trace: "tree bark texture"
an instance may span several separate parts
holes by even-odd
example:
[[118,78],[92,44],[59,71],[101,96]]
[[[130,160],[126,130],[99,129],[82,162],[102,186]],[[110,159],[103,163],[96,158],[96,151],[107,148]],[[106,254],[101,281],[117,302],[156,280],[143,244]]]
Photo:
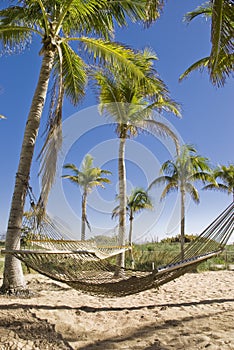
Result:
[[184,253],[185,235],[185,190],[183,189],[181,189],[181,233],[180,237],[181,247],[181,258],[183,261],[184,257]]
[[[42,113],[47,93],[50,76],[54,59],[54,53],[53,49],[48,51],[45,51],[40,72],[37,86],[33,98],[25,129],[18,168],[15,181],[15,185],[11,205],[9,217],[5,248],[8,250],[20,249],[21,226],[24,209],[25,201],[28,185],[32,160]],[[3,284],[1,288],[2,292],[13,291],[25,288],[25,282],[20,261],[8,253],[5,258],[5,262],[3,280]]]
[[[120,140],[119,149],[118,170],[119,176],[119,208],[119,244],[120,246],[124,246],[125,244],[126,226],[126,207],[127,203],[126,196],[126,178],[125,157],[125,150],[126,138],[121,137],[119,140]],[[125,254],[124,252],[120,254],[119,254],[117,258],[117,262],[118,266],[123,267],[125,266]]]
[[82,197],[82,216],[81,233],[81,240],[84,241],[85,239],[86,220],[87,216],[86,212],[87,208],[87,191],[85,190]]

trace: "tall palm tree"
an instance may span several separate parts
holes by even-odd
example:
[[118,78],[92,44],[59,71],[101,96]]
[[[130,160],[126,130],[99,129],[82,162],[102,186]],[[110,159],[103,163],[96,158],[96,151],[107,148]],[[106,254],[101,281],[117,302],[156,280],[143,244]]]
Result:
[[232,199],[234,203],[234,165],[230,164],[229,166],[221,165],[214,169],[213,174],[213,175],[216,180],[220,180],[223,182],[219,182],[216,184],[212,184],[212,183],[205,186],[204,187],[203,189],[208,190],[219,190],[227,193],[228,194],[232,194]]
[[215,183],[214,179],[210,173],[210,168],[208,163],[208,159],[197,154],[196,150],[193,146],[189,145],[182,145],[179,155],[176,156],[174,160],[169,160],[164,163],[161,168],[160,172],[165,174],[157,178],[150,184],[149,189],[153,186],[158,185],[165,184],[165,187],[162,193],[161,198],[162,200],[168,194],[173,191],[180,191],[180,200],[181,220],[180,229],[181,251],[181,257],[183,260],[184,256],[185,230],[185,197],[187,192],[190,195],[194,202],[198,204],[199,202],[199,193],[197,189],[194,185],[194,182],[198,180],[204,182],[206,181]]
[[181,80],[194,70],[207,67],[211,81],[215,85],[220,86],[224,85],[227,78],[228,77],[233,75],[234,65],[234,56],[233,52],[234,48],[234,5],[233,0],[211,0],[199,7],[194,11],[189,12],[185,17],[187,21],[191,21],[198,16],[202,15],[211,20],[211,51],[209,56],[201,59],[188,68],[181,76],[180,79]]
[[[87,53],[87,62],[93,57],[96,64],[107,64],[119,66],[123,69],[131,71],[132,79],[143,79],[144,72],[134,59],[133,51],[110,40],[114,33],[114,24],[121,26],[127,25],[127,18],[133,21],[141,20],[149,24],[158,17],[163,1],[157,0],[133,0],[128,1],[90,0],[86,1],[76,0],[20,0],[11,2],[12,6],[0,10],[0,39],[3,48],[8,52],[13,52],[17,50],[22,50],[29,45],[35,36],[40,36],[42,45],[40,51],[42,61],[38,81],[32,101],[25,130],[10,211],[6,240],[6,249],[19,249],[20,243],[20,232],[31,165],[42,113],[47,93],[49,81],[52,75],[53,81],[51,111],[48,124],[48,134],[40,155],[41,160],[42,186],[41,200],[45,203],[55,174],[56,164],[56,156],[61,144],[61,113],[64,93],[73,104],[77,104],[84,95],[87,78],[87,64],[84,60],[84,53]],[[25,284],[20,262],[11,255],[7,255],[5,261],[4,277],[2,291],[13,290],[24,288]],[[80,44],[82,48],[80,55],[74,51],[74,47],[70,43]]]
[[[126,211],[129,217],[129,237],[128,239],[129,245],[131,249],[130,251],[131,255],[132,268],[134,268],[134,259],[132,249],[133,226],[133,222],[135,215],[145,209],[152,209],[153,205],[150,197],[147,191],[146,191],[142,188],[134,188],[130,194],[131,195],[127,197],[127,204]],[[112,214],[112,218],[118,216],[119,216],[119,211],[120,207],[118,204],[118,206],[114,208]]]
[[105,174],[107,175],[112,173],[110,171],[104,170],[98,167],[93,167],[93,157],[89,154],[87,154],[84,159],[80,170],[73,164],[65,164],[63,169],[70,169],[74,175],[63,175],[62,177],[69,180],[73,183],[81,187],[83,192],[82,195],[82,213],[81,236],[81,240],[85,240],[85,232],[86,224],[90,229],[90,225],[87,218],[87,197],[90,192],[94,189],[94,187],[100,186],[104,188],[103,183],[110,183],[109,179],[102,176]]
[[[121,69],[104,70],[93,73],[97,88],[101,114],[112,117],[117,125],[116,130],[119,140],[118,168],[119,184],[119,192],[118,196],[119,200],[119,245],[124,245],[126,232],[126,179],[125,152],[126,140],[131,137],[137,136],[139,132],[146,129],[158,134],[171,137],[175,142],[176,146],[178,146],[176,135],[172,131],[172,130],[161,121],[155,119],[153,111],[156,110],[160,111],[165,110],[174,114],[180,117],[179,105],[170,98],[168,90],[163,81],[159,78],[157,73],[153,66],[156,57],[154,53],[146,49],[139,58],[145,73],[145,80],[132,80],[128,73],[120,70]],[[117,262],[120,266],[124,266],[124,252],[118,256]]]

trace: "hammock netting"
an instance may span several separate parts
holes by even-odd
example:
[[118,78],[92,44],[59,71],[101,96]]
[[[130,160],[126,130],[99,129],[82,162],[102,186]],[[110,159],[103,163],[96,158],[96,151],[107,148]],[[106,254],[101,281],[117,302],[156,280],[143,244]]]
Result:
[[[49,220],[44,221],[38,228],[39,232],[33,233],[33,238],[31,241],[35,249],[27,249],[4,251],[4,253],[11,254],[22,261],[29,267],[42,274],[57,281],[65,283],[73,288],[90,294],[111,297],[130,295],[153,288],[157,288],[162,285],[178,277],[195,268],[202,262],[217,255],[222,252],[228,240],[233,232],[234,222],[233,218],[234,204],[233,203],[217,218],[192,242],[185,248],[183,260],[180,254],[167,265],[159,267],[152,271],[139,271],[130,269],[122,268],[110,263],[106,258],[118,254],[127,247],[98,247],[94,242],[80,242],[72,240],[62,239],[62,234],[57,232],[58,227]],[[47,227],[52,235],[48,235]]]

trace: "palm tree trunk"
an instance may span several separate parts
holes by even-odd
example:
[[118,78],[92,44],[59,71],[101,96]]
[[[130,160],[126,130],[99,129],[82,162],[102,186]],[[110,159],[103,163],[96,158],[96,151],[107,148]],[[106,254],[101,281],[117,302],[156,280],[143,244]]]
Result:
[[[8,250],[20,249],[20,245],[21,227],[25,201],[28,185],[31,165],[34,152],[34,149],[39,127],[43,108],[45,102],[48,86],[50,76],[54,59],[54,50],[49,50],[44,52],[38,83],[33,98],[25,129],[18,168],[17,172],[9,217],[5,248]],[[3,284],[1,288],[2,292],[15,292],[26,287],[20,261],[8,253],[5,258],[5,262],[3,280]]]
[[133,226],[133,222],[134,216],[133,218],[133,213],[132,209],[130,209],[129,226],[129,240],[130,252],[131,266],[134,270],[135,265],[133,253],[132,246],[132,240]]
[[133,226],[133,218],[134,218],[133,216],[132,209],[130,209],[129,225],[129,243],[130,247],[132,244],[132,240]]
[[[119,208],[119,243],[120,247],[125,245],[126,223],[126,204],[127,206],[126,199],[126,179],[125,158],[125,148],[126,138],[124,137],[120,137],[119,152],[118,166],[119,180],[119,203],[120,201]],[[125,256],[124,252],[120,254],[119,254],[117,258],[117,265],[121,267],[125,267]]]
[[181,250],[181,258],[183,261],[184,257],[184,253],[185,235],[185,192],[183,188],[181,190],[181,232],[180,236]]
[[87,202],[87,191],[85,190],[82,197],[82,217],[81,234],[81,240],[83,241],[85,240],[85,236],[86,220],[87,216],[86,212]]

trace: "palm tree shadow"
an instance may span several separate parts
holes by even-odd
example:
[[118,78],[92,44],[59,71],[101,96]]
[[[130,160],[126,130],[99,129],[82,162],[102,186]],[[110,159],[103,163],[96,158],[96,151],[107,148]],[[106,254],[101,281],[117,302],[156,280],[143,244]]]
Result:
[[234,298],[223,298],[221,299],[210,299],[190,302],[174,303],[157,304],[153,305],[154,304],[147,305],[115,307],[95,307],[86,305],[78,307],[74,307],[66,305],[41,305],[16,303],[5,305],[7,304],[0,304],[0,310],[18,309],[22,308],[25,309],[48,310],[74,310],[78,312],[83,311],[87,313],[106,312],[113,312],[126,310],[127,311],[135,311],[143,309],[159,309],[173,307],[184,307],[204,305],[221,304],[229,302],[230,303],[234,302]]
[[225,299],[223,298],[221,299],[213,299],[203,300],[195,302],[195,301],[191,302],[173,303],[160,304],[150,305],[135,306],[127,307],[99,307],[81,306],[78,310],[84,311],[88,313],[92,313],[106,311],[121,311],[125,310],[129,311],[145,309],[165,308],[170,307],[187,307],[192,306],[205,305],[220,304],[228,302],[234,302],[234,298],[229,298]]
[[[118,336],[110,338],[105,339],[101,341],[90,343],[79,348],[79,350],[95,350],[100,349],[111,350],[117,348],[121,348],[121,343],[125,345],[124,350],[126,347],[126,341],[133,341],[139,338],[139,341],[143,341],[144,338],[155,337],[158,331],[163,330],[171,329],[172,327],[176,328],[177,327],[184,326],[185,323],[196,319],[197,320],[208,319],[212,316],[216,315],[218,313],[214,312],[215,313],[208,313],[201,315],[194,316],[184,317],[178,320],[168,320],[161,323],[157,325],[155,323],[151,323],[151,324],[134,330],[130,332],[124,336]],[[143,349],[148,350],[168,350],[172,347],[168,347],[161,343],[159,339],[154,339],[154,343]],[[223,312],[218,312],[219,316],[227,311],[221,311]]]
[[[55,331],[54,325],[51,325],[48,321],[39,319],[30,309],[39,310],[75,310],[76,312],[83,311],[87,313],[108,312],[116,312],[126,310],[131,311],[145,309],[156,309],[163,310],[163,308],[184,307],[203,305],[221,304],[229,302],[230,303],[234,302],[234,298],[223,298],[221,299],[203,300],[195,302],[169,303],[162,304],[134,306],[128,307],[91,307],[89,306],[73,307],[65,305],[54,306],[50,305],[42,305],[15,303],[8,305],[0,304],[0,310],[2,310],[4,315],[4,310],[12,310],[12,314],[16,310],[23,309],[25,316],[12,322],[12,320],[1,317],[0,324],[1,328],[3,326],[7,329],[13,329],[22,339],[25,335],[21,326],[25,324],[27,330],[26,334],[31,333],[34,339],[41,336],[41,329],[46,330],[43,334],[46,333],[46,340],[50,342],[54,340],[55,344],[60,341],[60,349],[73,349],[62,336]],[[126,342],[136,341],[136,339],[139,339],[139,346],[141,340],[146,339],[150,337],[154,337],[153,344],[148,346],[145,350],[168,350],[167,346],[161,344],[159,340],[155,338],[155,334],[161,330],[164,330],[179,327],[187,322],[197,319],[205,319],[210,317],[216,315],[216,312],[206,313],[206,314],[191,316],[187,316],[180,319],[173,319],[165,321],[161,321],[158,324],[154,322],[150,324],[133,330],[124,335],[108,338],[84,345],[78,349],[81,350],[89,350],[100,349],[111,350],[115,348],[121,348],[122,344],[126,345]],[[69,340],[77,341],[79,334],[77,334],[76,339],[71,339]],[[219,316],[227,311],[219,312]],[[32,317],[27,318],[28,315]]]

